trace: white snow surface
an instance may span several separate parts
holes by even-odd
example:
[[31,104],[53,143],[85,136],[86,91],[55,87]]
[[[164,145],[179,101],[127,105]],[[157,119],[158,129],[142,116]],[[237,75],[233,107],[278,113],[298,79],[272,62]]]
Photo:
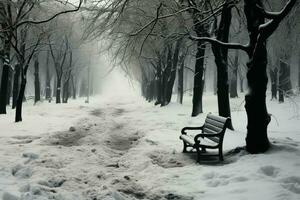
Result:
[[185,96],[184,105],[173,103],[165,107],[159,107],[144,101],[140,96],[121,94],[111,94],[109,98],[101,96],[91,98],[90,104],[84,103],[84,99],[72,100],[67,104],[57,105],[53,103],[44,102],[34,105],[30,101],[24,104],[23,122],[14,124],[14,110],[8,109],[8,115],[0,115],[0,197],[4,200],[44,200],[48,199],[65,200],[133,200],[137,199],[166,200],[204,200],[208,199],[217,200],[253,199],[276,200],[300,200],[300,122],[297,105],[300,99],[296,98],[288,100],[283,104],[267,100],[269,111],[273,116],[268,131],[272,146],[268,153],[253,155],[249,154],[241,147],[245,147],[246,123],[246,115],[244,109],[243,94],[238,98],[231,100],[232,118],[235,131],[226,130],[224,145],[225,162],[214,160],[196,163],[196,154],[182,154],[182,143],[179,139],[180,131],[184,126],[198,126],[202,124],[208,112],[217,113],[217,105],[216,96],[207,93],[204,98],[204,113],[195,118],[190,118],[191,108],[191,96]]

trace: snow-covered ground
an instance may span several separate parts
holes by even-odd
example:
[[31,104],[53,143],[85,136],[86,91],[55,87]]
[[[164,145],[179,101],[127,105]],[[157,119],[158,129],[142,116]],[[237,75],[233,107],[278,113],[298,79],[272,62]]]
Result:
[[184,105],[173,103],[163,108],[155,106],[134,95],[128,95],[124,93],[119,95],[111,95],[107,97],[100,96],[92,98],[90,104],[85,104],[83,99],[72,101],[68,104],[55,105],[44,102],[34,106],[29,102],[24,105],[23,123],[13,123],[14,114],[9,108],[8,115],[0,115],[0,197],[4,200],[30,200],[34,199],[79,200],[105,200],[149,199],[153,200],[168,199],[177,200],[234,199],[295,200],[300,199],[300,120],[297,106],[300,102],[299,97],[282,104],[268,100],[269,111],[272,115],[272,121],[269,127],[269,135],[273,147],[265,154],[253,155],[247,154],[242,148],[245,144],[244,140],[246,131],[246,117],[243,105],[243,97],[231,100],[232,116],[235,131],[226,131],[224,144],[225,148],[225,161],[220,163],[218,160],[197,164],[195,154],[182,154],[182,143],[179,138],[181,128],[185,126],[200,126],[208,112],[217,113],[216,97],[207,93],[204,99],[204,107],[205,113],[196,118],[190,118],[191,106],[191,97],[186,95]]

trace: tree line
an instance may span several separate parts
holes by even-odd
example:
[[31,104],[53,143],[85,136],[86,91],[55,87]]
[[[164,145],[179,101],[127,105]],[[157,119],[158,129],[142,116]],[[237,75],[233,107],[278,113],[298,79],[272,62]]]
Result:
[[[289,43],[298,38],[299,31],[291,29],[293,23],[299,29],[299,21],[296,13],[299,9],[297,0],[268,1],[258,0],[177,0],[170,1],[160,0],[149,1],[133,0],[116,0],[107,2],[98,0],[96,4],[91,3],[89,13],[90,24],[86,27],[85,34],[89,36],[106,38],[111,41],[110,46],[114,53],[115,57],[122,65],[123,69],[140,82],[142,94],[147,101],[152,101],[157,105],[165,106],[170,103],[173,92],[177,93],[178,102],[182,104],[183,94],[187,88],[184,83],[192,81],[192,95],[193,99],[192,116],[196,116],[203,112],[203,93],[205,89],[207,62],[211,57],[209,53],[213,55],[216,68],[215,85],[218,104],[219,115],[225,117],[231,117],[229,97],[237,97],[237,82],[239,77],[241,90],[244,90],[244,79],[247,79],[248,92],[245,97],[245,106],[248,119],[246,143],[247,150],[252,153],[265,152],[270,146],[267,134],[267,128],[271,118],[267,110],[266,99],[268,76],[277,81],[274,90],[279,91],[280,101],[291,89],[289,70],[286,65],[293,54],[289,49],[297,49],[297,45]],[[290,38],[289,42],[278,42],[278,38],[283,31],[283,26],[290,26],[286,34]],[[280,65],[271,64],[277,57],[280,44],[282,54],[279,58]],[[276,66],[280,66],[279,76],[272,74]],[[173,89],[176,81],[177,88]]]

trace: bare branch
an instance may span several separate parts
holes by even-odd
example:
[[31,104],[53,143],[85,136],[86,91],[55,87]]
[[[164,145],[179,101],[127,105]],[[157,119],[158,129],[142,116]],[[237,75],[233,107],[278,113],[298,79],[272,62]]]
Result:
[[47,19],[39,21],[27,20],[21,22],[14,25],[13,27],[17,27],[21,26],[25,24],[39,24],[46,23],[54,19],[63,14],[75,12],[79,11],[79,9],[80,9],[83,2],[83,0],[80,0],[80,1],[77,7],[73,9],[69,10],[62,11],[57,13],[51,17]]
[[214,38],[206,37],[199,37],[190,35],[189,38],[192,40],[207,42],[211,43],[212,44],[219,45],[225,48],[232,49],[242,50],[246,52],[247,54],[249,51],[249,47],[248,45],[244,45],[237,43],[228,43],[222,42]]

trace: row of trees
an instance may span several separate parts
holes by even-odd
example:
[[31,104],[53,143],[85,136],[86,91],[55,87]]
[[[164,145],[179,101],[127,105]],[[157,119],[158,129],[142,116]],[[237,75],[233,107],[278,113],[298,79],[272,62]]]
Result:
[[[34,75],[34,101],[37,102],[41,100],[41,90],[45,96],[45,99],[51,101],[53,95],[56,97],[56,103],[67,103],[68,99],[71,95],[75,98],[79,87],[81,96],[88,94],[87,89],[90,82],[87,75],[88,60],[87,55],[81,56],[83,50],[79,33],[73,30],[77,28],[80,24],[80,19],[78,15],[70,14],[78,11],[82,5],[83,1],[79,1],[78,5],[74,5],[66,1],[49,1],[51,2],[20,0],[16,1],[4,0],[0,0],[0,19],[1,31],[0,54],[2,67],[1,74],[0,103],[0,114],[6,114],[6,109],[11,100],[13,109],[16,109],[15,122],[22,121],[22,104],[25,99],[25,90],[28,82],[27,78],[30,73]],[[44,83],[40,85],[41,75],[41,71],[43,75]],[[81,81],[81,85],[77,84]]]
[[[267,41],[277,28],[281,22],[292,10],[297,0],[274,2],[259,0],[177,0],[170,1],[162,0],[147,1],[135,0],[114,0],[109,2],[98,0],[96,4],[91,3],[89,13],[90,20],[92,21],[86,29],[86,35],[100,36],[111,39],[110,47],[115,53],[116,57],[122,64],[125,71],[141,82],[142,93],[148,101],[154,100],[156,105],[166,106],[170,101],[177,75],[177,87],[178,101],[182,102],[184,90],[184,71],[191,71],[193,76],[187,76],[193,83],[193,101],[192,116],[196,116],[203,112],[202,98],[204,89],[206,64],[210,48],[214,57],[216,68],[216,84],[218,100],[219,115],[230,118],[229,85],[228,68],[232,69],[231,88],[231,97],[236,96],[237,74],[243,71],[243,61],[246,62],[247,84],[249,91],[245,98],[245,106],[248,118],[246,145],[249,152],[254,153],[265,152],[269,147],[269,141],[267,135],[267,127],[271,119],[266,106],[266,95],[268,79],[267,73],[268,55]],[[234,53],[233,59],[229,57],[229,49],[240,50],[240,53]],[[293,18],[298,19],[294,11],[292,12]],[[279,12],[272,12],[267,10],[276,10]],[[244,80],[241,74],[240,81]]]

